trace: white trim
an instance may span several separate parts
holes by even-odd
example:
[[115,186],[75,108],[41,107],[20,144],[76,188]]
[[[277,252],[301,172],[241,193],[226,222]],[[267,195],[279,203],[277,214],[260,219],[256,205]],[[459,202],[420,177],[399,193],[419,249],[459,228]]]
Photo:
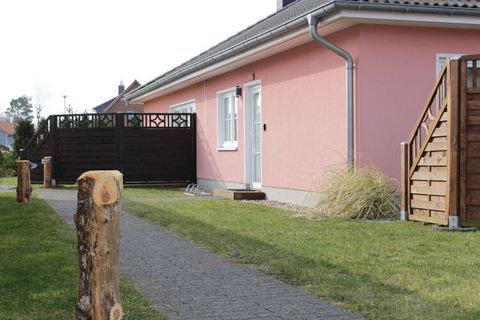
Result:
[[[216,104],[217,120],[216,124],[217,140],[217,151],[225,151],[227,150],[232,151],[237,150],[238,146],[238,111],[239,107],[238,98],[235,94],[236,92],[236,87],[232,87],[217,92],[217,100]],[[232,118],[229,120],[231,121],[230,126],[232,130],[230,133],[231,138],[229,141],[225,141],[224,137],[225,135],[224,129],[222,127],[220,121],[224,122],[226,117],[220,118],[221,113],[220,106],[221,106],[220,102],[227,96],[231,96],[233,99],[233,110],[231,110]],[[235,113],[237,116],[237,124],[235,128],[236,132],[233,131],[233,124],[235,119]],[[236,136],[236,140],[234,139],[234,135]]]
[[196,103],[195,99],[192,99],[182,102],[169,106],[169,112],[172,113],[172,109],[173,109],[185,106],[192,105],[193,103],[193,112],[191,113],[195,113],[196,111]]
[[442,69],[443,65],[444,64],[440,64],[440,59],[443,58],[449,58],[449,59],[458,57],[464,55],[462,54],[443,53],[437,53],[436,56],[435,60],[436,70],[435,77],[438,77],[439,74]]
[[[196,83],[238,68],[247,64],[252,63],[265,58],[298,46],[311,41],[308,32],[308,28],[304,28],[298,31],[249,50],[245,52],[189,74],[181,78],[171,82],[161,87],[146,93],[132,100],[131,103],[144,102],[164,95]],[[293,42],[285,45],[284,44],[290,40],[294,40]]]
[[[244,181],[246,185],[253,189],[260,189],[262,188],[261,184],[257,184],[253,183],[252,179],[253,175],[253,169],[252,140],[250,136],[250,127],[252,124],[252,108],[250,100],[250,95],[253,89],[258,87],[260,90],[260,96],[262,91],[261,80],[254,80],[243,85],[244,99],[243,111],[244,135]],[[263,181],[263,169],[261,172],[261,181]],[[263,115],[263,109],[262,112]]]
[[238,149],[238,147],[219,147],[215,150],[220,151],[237,151]]
[[[308,32],[308,26],[270,41],[234,56],[225,60],[220,61],[212,65],[186,75],[161,87],[146,93],[132,100],[131,103],[144,102],[194,84],[199,82],[235,69],[309,42],[312,40]],[[326,36],[357,24],[375,24],[398,25],[451,28],[480,29],[480,19],[477,17],[437,14],[395,13],[376,11],[341,10],[336,14],[329,15],[324,19],[319,31],[322,36]]]

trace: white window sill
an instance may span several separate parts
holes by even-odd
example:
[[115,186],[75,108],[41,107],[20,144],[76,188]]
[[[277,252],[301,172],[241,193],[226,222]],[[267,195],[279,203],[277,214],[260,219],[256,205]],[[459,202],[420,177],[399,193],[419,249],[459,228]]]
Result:
[[234,146],[230,147],[221,147],[217,148],[217,151],[237,151],[238,149],[238,147],[233,147]]

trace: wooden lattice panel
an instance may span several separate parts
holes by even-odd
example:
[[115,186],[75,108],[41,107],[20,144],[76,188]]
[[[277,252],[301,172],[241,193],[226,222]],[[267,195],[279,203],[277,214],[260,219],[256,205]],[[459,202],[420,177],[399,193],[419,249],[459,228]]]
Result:
[[447,122],[448,116],[446,109],[445,109],[435,127],[429,130],[433,130],[426,146],[414,169],[410,174],[410,219],[420,221],[442,224],[449,222],[446,218],[447,202],[447,166],[448,126]]
[[470,88],[466,90],[466,97],[464,106],[464,119],[466,120],[464,132],[464,150],[466,150],[463,155],[465,159],[462,166],[461,179],[463,180],[464,200],[463,207],[464,219],[469,221],[476,220],[480,220],[480,88]]

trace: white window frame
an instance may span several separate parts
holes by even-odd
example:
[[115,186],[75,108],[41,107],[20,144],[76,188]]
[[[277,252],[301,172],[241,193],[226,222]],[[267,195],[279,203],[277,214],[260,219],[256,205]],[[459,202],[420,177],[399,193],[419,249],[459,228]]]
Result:
[[[236,88],[234,87],[221,91],[217,92],[217,150],[222,151],[234,151],[238,149],[238,99],[236,96]],[[224,105],[225,98],[229,98],[228,116],[225,115],[225,103]]]
[[[464,54],[445,53],[437,53],[436,56],[436,76],[437,78],[442,69],[444,61],[447,59],[445,58],[450,58],[459,57],[463,55]],[[443,60],[443,63],[440,62]]]
[[169,108],[169,113],[195,113],[196,111],[196,107],[195,100],[193,99],[191,100],[185,101],[177,104],[171,105]]

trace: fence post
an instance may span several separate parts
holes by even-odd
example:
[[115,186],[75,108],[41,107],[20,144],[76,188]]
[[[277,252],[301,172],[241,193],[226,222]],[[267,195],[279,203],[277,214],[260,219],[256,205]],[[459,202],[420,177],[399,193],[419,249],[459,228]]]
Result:
[[26,160],[16,160],[17,176],[17,203],[26,203],[31,201],[31,195],[32,189],[30,179],[30,161]]
[[[448,224],[450,228],[455,228],[460,226],[460,212],[459,208],[460,190],[460,186],[459,182],[460,172],[459,168],[460,166],[460,120],[459,87],[459,80],[460,82],[459,72],[460,60],[456,59],[450,61],[450,70],[448,82],[449,84],[449,96],[448,124],[447,167],[448,182],[447,189],[447,204]],[[465,201],[463,198],[461,201]]]
[[51,156],[47,156],[42,159],[43,169],[43,184],[44,188],[50,188],[52,185],[52,158]]
[[409,167],[410,169],[409,160],[409,142],[402,142],[401,145],[401,213],[400,211],[401,220],[405,221],[408,220],[409,211],[409,199],[410,201],[409,192]]
[[191,119],[190,120],[191,126],[192,146],[192,183],[197,183],[197,156],[196,149],[197,151],[196,142],[196,135],[197,131],[196,120],[196,115],[197,114],[194,113],[190,114]]
[[115,116],[115,127],[116,143],[117,159],[117,163],[116,167],[118,171],[124,172],[124,148],[123,133],[125,121],[127,120],[128,114],[124,113],[116,113]]
[[113,171],[89,171],[82,174],[78,179],[78,200],[77,211],[74,217],[77,230],[79,267],[76,310],[76,320],[90,319],[99,320],[120,320],[124,316],[120,302],[119,270],[120,212],[120,193],[123,186],[123,177],[119,171]]
[[58,183],[58,128],[58,116],[53,115],[51,119],[50,137],[51,141],[50,151],[52,156],[52,184],[55,185]]

